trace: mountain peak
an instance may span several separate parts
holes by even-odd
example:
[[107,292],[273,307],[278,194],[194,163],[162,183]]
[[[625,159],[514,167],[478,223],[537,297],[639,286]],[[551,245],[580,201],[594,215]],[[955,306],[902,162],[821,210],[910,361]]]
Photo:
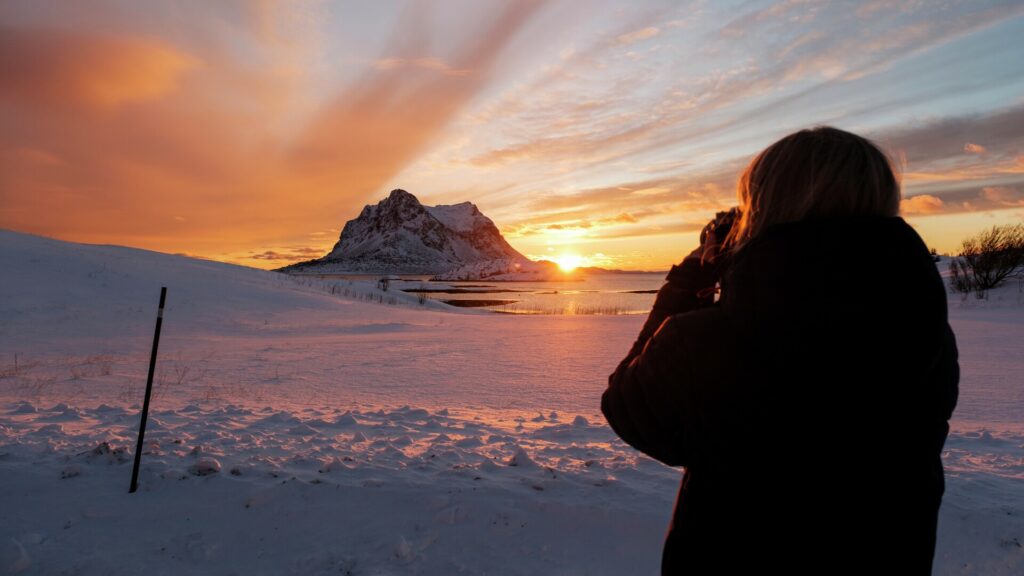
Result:
[[388,196],[388,200],[408,200],[410,199],[418,203],[419,203],[418,199],[415,196],[403,189],[393,189]]
[[319,259],[294,265],[286,268],[308,270],[312,268],[347,272],[439,273],[470,264],[499,259],[515,262],[530,262],[527,258],[514,249],[501,235],[495,224],[470,201],[449,205],[425,206],[412,194],[402,189],[393,189],[387,197],[376,204],[365,206],[358,216],[345,224],[338,241],[329,254]]

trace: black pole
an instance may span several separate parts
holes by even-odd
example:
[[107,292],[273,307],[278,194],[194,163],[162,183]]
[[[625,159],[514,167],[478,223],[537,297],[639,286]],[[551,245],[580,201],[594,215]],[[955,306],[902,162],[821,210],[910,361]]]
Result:
[[134,493],[137,489],[137,481],[143,447],[144,435],[147,421],[159,341],[167,288],[162,286],[160,296],[159,307],[154,336],[145,395],[141,416],[139,432],[129,493]]

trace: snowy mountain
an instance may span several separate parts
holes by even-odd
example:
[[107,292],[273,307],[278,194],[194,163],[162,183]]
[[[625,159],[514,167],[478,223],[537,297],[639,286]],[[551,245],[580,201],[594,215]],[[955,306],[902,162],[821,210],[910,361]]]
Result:
[[335,273],[350,272],[424,274],[438,274],[466,266],[493,261],[519,263],[523,266],[532,266],[532,262],[507,243],[493,222],[469,201],[451,205],[423,206],[413,194],[397,188],[385,199],[375,205],[366,205],[358,217],[346,223],[334,248],[324,257],[283,267],[280,271],[292,273]]

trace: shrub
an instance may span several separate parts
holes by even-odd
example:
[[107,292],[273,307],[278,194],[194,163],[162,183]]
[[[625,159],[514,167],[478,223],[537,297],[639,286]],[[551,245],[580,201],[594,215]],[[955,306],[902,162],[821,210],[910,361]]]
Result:
[[1019,274],[1024,266],[1024,222],[1011,225],[995,226],[963,241],[961,253],[950,261],[951,287],[956,291],[966,294],[973,291],[979,299],[984,297],[986,291],[999,285],[1006,279]]

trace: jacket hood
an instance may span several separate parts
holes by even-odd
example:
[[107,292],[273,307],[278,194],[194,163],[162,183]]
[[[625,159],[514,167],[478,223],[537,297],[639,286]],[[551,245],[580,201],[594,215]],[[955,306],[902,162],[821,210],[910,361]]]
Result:
[[[844,346],[848,351],[881,349],[895,358],[896,350],[906,351],[908,345],[921,345],[921,354],[937,345],[947,319],[946,288],[923,240],[902,217],[844,216],[777,224],[767,228],[732,257],[730,265],[723,274],[720,304],[726,314],[767,346],[796,346],[809,353],[826,352]],[[869,339],[870,343],[855,341]]]

